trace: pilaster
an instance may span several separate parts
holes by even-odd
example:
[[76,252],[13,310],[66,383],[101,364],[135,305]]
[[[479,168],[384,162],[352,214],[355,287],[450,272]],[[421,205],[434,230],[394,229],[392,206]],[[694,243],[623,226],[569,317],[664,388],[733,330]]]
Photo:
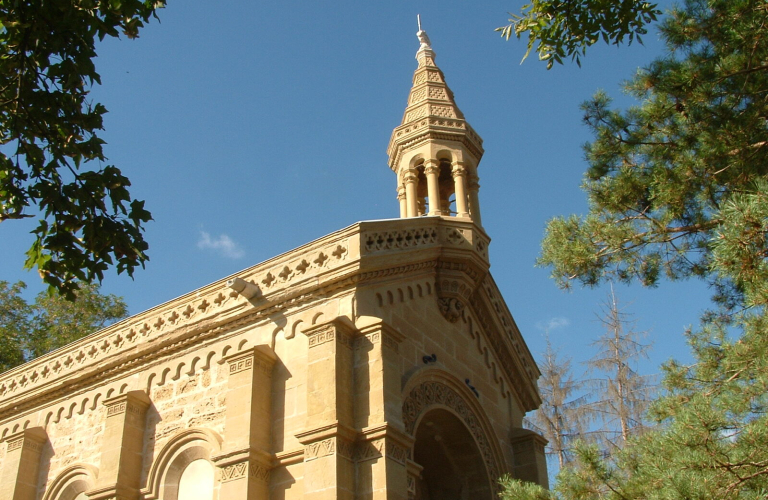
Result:
[[353,329],[339,318],[330,322],[314,326],[304,332],[309,340],[307,375],[307,430],[295,436],[305,447],[304,464],[304,497],[311,500],[353,499],[355,488],[355,468],[353,458],[355,436],[353,413]]
[[146,413],[151,401],[143,391],[132,391],[105,400],[103,403],[107,410],[101,453],[101,459],[96,487],[87,493],[89,500],[138,500],[141,476]]
[[355,424],[361,431],[355,454],[358,482],[356,490],[358,499],[405,500],[408,480],[406,461],[407,451],[412,446],[412,438],[403,432],[401,382],[399,344],[405,337],[384,322],[380,321],[360,329],[360,334],[354,343],[355,366]]
[[37,481],[40,468],[40,459],[44,444],[47,440],[47,435],[44,429],[40,427],[35,427],[22,430],[5,438],[7,445],[6,454],[2,464],[2,472],[0,476],[0,498],[7,500],[35,500],[37,496]]
[[236,500],[255,500],[269,497],[269,473],[271,466],[271,401],[272,371],[276,358],[269,346],[259,345],[226,357],[221,361],[228,366],[227,404],[225,418],[225,444],[223,453],[212,459],[221,472],[220,498]]
[[514,431],[510,441],[513,452],[514,467],[513,471],[514,477],[521,480],[535,483],[548,488],[548,481],[545,448],[547,440],[537,433],[530,430],[519,428]]

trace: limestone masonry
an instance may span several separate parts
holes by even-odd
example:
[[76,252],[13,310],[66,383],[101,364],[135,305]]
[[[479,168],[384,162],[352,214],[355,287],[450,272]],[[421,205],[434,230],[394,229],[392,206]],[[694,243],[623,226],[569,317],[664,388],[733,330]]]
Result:
[[547,486],[543,437],[522,428],[523,415],[540,404],[536,381],[540,373],[489,271],[488,238],[481,226],[477,168],[483,153],[482,141],[460,112],[438,66],[426,32],[419,31],[418,65],[402,123],[394,131],[388,148],[389,164],[397,177],[400,219],[361,222],[125,320],[0,376],[0,500],[81,500],[432,499],[493,500],[498,490],[496,479],[505,473]]

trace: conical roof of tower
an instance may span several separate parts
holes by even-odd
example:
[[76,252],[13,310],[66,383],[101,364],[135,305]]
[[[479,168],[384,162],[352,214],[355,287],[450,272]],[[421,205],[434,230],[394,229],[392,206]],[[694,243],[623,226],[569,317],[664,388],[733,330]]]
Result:
[[431,139],[454,140],[463,143],[467,149],[475,155],[478,161],[482,157],[483,151],[481,138],[466,121],[463,114],[455,102],[453,93],[446,83],[444,75],[435,62],[435,53],[425,32],[421,30],[417,34],[421,44],[416,56],[418,66],[414,73],[412,87],[409,94],[408,103],[400,126],[394,129],[388,146],[389,164],[392,169],[396,171],[400,153],[406,148],[411,148]]

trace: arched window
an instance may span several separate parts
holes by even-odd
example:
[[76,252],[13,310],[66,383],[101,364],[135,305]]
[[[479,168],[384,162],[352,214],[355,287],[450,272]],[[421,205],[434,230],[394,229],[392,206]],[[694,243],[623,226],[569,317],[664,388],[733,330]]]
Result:
[[95,487],[95,478],[98,474],[98,470],[94,466],[83,464],[77,464],[65,468],[47,488],[42,500],[89,500],[85,493]]
[[179,480],[178,500],[213,500],[214,490],[214,467],[207,459],[198,459],[189,463],[183,471]]
[[150,469],[146,489],[141,490],[145,500],[218,500],[217,484],[214,479],[215,469],[210,458],[220,452],[222,440],[218,434],[210,430],[193,428],[182,431],[170,439],[158,454]]

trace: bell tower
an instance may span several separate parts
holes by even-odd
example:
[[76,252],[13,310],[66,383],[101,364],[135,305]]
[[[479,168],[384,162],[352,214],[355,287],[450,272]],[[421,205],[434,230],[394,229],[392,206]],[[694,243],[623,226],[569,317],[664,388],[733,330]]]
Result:
[[470,220],[481,227],[481,221],[478,192],[479,188],[477,169],[483,153],[482,140],[465,119],[455,102],[453,94],[447,85],[443,74],[435,62],[435,53],[426,32],[422,30],[419,22],[418,38],[421,44],[415,56],[419,64],[415,71],[406,109],[401,124],[394,129],[388,146],[389,166],[396,173],[398,185],[397,194],[400,206],[400,218],[425,216],[452,216]]

